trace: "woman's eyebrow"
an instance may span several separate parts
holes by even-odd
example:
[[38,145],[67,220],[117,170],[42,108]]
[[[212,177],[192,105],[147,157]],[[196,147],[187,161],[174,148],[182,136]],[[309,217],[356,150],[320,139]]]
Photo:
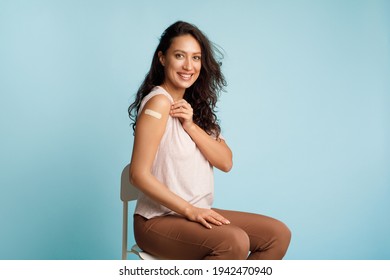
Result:
[[[177,49],[173,51],[176,52],[181,52],[187,54],[188,52],[187,52],[183,50]],[[201,54],[201,51],[197,52],[191,52],[188,53],[196,54]]]

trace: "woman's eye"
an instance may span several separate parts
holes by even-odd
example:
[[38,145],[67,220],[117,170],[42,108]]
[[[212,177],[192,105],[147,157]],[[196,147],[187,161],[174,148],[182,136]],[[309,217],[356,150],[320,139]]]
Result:
[[183,55],[181,54],[175,54],[175,57],[178,59],[183,58]]
[[201,59],[201,57],[199,56],[194,56],[193,59],[197,61],[200,61]]

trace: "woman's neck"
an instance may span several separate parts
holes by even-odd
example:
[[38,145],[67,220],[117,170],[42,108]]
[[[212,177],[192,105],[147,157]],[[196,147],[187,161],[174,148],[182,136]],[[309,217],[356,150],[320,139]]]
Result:
[[163,84],[160,85],[164,90],[170,94],[174,101],[180,100],[184,98],[184,96],[185,90],[175,90],[169,87],[169,85],[167,85],[163,83]]

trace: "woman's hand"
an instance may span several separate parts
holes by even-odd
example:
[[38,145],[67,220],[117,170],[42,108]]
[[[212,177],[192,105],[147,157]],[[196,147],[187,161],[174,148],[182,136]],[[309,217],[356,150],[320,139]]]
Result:
[[193,110],[191,106],[185,99],[181,99],[181,100],[176,101],[171,105],[170,116],[179,118],[180,122],[181,122],[184,129],[186,130],[190,128],[194,124],[193,121]]
[[218,226],[230,224],[230,221],[225,218],[221,215],[214,211],[210,209],[200,208],[193,206],[189,207],[191,208],[186,209],[185,214],[186,218],[191,221],[197,222],[209,229],[213,228],[210,224],[218,225]]
[[201,152],[210,163],[213,166],[225,172],[229,172],[232,167],[232,153],[230,149],[227,145],[224,140],[218,140],[214,139],[209,135],[201,128],[193,122],[193,110],[190,104],[186,100],[182,99],[171,104],[170,113],[169,113],[171,117],[178,117],[184,129],[195,143]]

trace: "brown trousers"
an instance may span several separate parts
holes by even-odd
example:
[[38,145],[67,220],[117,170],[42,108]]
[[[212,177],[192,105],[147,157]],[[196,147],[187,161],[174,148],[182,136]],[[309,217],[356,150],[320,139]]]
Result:
[[212,229],[208,229],[198,223],[190,221],[182,217],[173,215],[158,217],[147,219],[139,215],[134,215],[134,233],[136,242],[141,249],[163,259],[194,259],[224,260],[265,259],[269,260],[282,259],[284,256],[290,243],[291,235],[290,231],[285,224],[273,218],[257,214],[242,212],[217,209],[213,209],[229,220],[232,224],[223,226],[212,225]]

